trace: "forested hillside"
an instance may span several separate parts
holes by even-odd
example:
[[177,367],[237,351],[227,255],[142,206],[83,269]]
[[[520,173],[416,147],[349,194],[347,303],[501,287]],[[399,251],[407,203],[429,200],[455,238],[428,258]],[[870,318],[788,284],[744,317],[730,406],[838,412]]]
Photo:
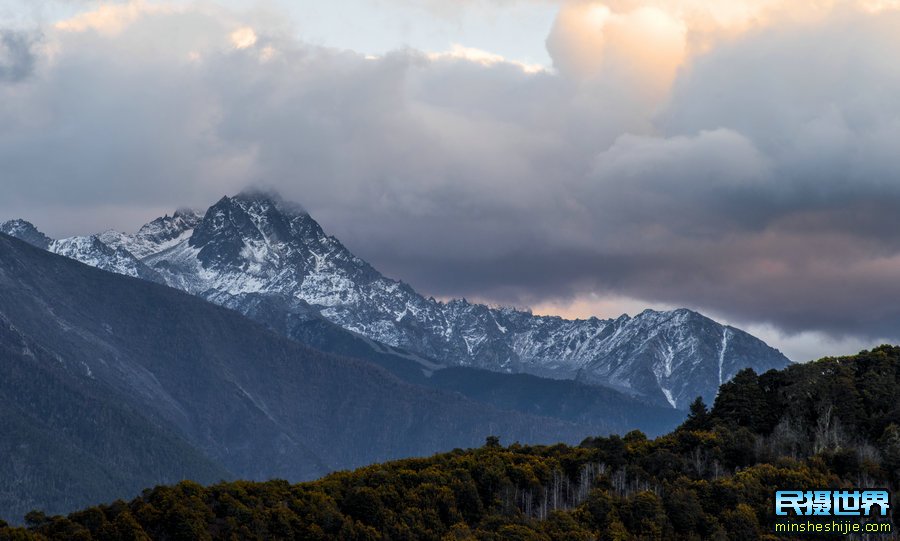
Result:
[[896,495],[900,469],[900,348],[884,346],[852,357],[826,359],[760,375],[747,370],[722,387],[711,412],[698,400],[685,424],[671,434],[650,441],[639,432],[586,440],[579,446],[528,447],[515,444],[504,447],[492,437],[479,449],[458,450],[428,458],[403,460],[330,475],[318,481],[294,485],[282,481],[225,483],[206,488],[191,482],[148,490],[132,501],[95,507],[63,517],[49,517],[37,512],[28,515],[29,529],[1,529],[0,537],[12,539],[372,539],[496,540],[597,539],[786,539],[771,533],[775,489],[887,487]]

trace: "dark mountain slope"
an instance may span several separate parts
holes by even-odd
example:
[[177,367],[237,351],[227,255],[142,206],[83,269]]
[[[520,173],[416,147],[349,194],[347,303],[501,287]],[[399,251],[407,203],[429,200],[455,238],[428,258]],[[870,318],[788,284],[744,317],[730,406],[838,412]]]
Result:
[[624,433],[634,430],[640,430],[652,436],[661,435],[671,430],[685,419],[682,411],[649,404],[607,388],[583,384],[576,381],[547,379],[525,374],[504,374],[478,369],[455,367],[435,372],[427,382],[430,387],[457,392],[475,400],[486,402],[503,409],[509,409],[536,415],[546,416],[596,426],[596,434]]
[[[455,394],[424,389],[401,381],[371,364],[323,354],[277,335],[234,312],[165,286],[97,270],[0,234],[0,315],[11,337],[4,341],[4,381],[14,381],[7,373],[29,383],[31,400],[11,395],[7,400],[24,411],[16,412],[8,404],[5,413],[19,419],[57,419],[59,409],[73,403],[44,373],[55,370],[61,388],[83,388],[82,396],[96,396],[123,420],[111,424],[133,423],[128,430],[97,431],[98,446],[144,445],[129,435],[147,424],[169,431],[210,458],[195,470],[187,458],[167,471],[205,479],[222,471],[212,464],[219,464],[234,476],[255,479],[278,477],[296,480],[313,478],[329,471],[402,456],[422,455],[479,442],[488,434],[497,434],[509,441],[579,441],[588,431],[571,423],[497,410]],[[40,488],[25,484],[15,496],[55,511],[86,500],[47,499]],[[77,443],[84,437],[80,425],[61,420],[42,429],[91,455],[95,453]],[[0,448],[30,445],[32,434],[26,430],[0,433]],[[142,482],[148,486],[171,478],[145,467],[153,463],[136,457]],[[83,421],[106,427],[104,413],[86,408]],[[73,472],[72,464],[63,460],[46,467]],[[72,491],[78,480],[60,480],[60,492]],[[30,454],[26,460],[45,461],[45,456]],[[26,388],[23,384],[11,383],[13,390]],[[27,358],[38,366],[27,370]],[[12,336],[28,346],[16,346]],[[157,441],[148,428],[146,437]]]
[[684,420],[684,412],[664,406],[649,404],[609,388],[574,381],[543,378],[526,374],[509,374],[464,367],[445,368],[435,361],[402,349],[385,345],[342,328],[321,316],[315,308],[298,299],[287,299],[280,295],[254,293],[237,296],[234,301],[247,316],[280,334],[291,337],[318,350],[366,360],[384,368],[406,381],[419,385],[457,393],[502,409],[572,421],[590,428],[593,434],[623,433],[638,429],[655,436],[668,432]]
[[82,367],[61,361],[52,353],[28,340],[0,316],[0,428],[0,480],[0,513],[18,518],[33,508],[69,509],[81,504],[132,495],[150,483],[169,483],[189,478],[210,482],[232,477],[227,471],[195,449],[169,427],[149,420],[129,406],[93,384]]

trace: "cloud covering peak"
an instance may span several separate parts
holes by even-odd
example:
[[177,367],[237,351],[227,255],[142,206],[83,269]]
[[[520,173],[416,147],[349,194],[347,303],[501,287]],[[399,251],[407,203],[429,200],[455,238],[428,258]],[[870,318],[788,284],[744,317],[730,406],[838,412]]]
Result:
[[553,66],[535,66],[463,44],[440,51],[400,50],[377,56],[310,44],[274,13],[233,11],[212,4],[131,2],[99,5],[29,32],[0,32],[0,163],[4,163],[0,217],[25,216],[53,234],[85,233],[112,225],[133,229],[148,218],[183,205],[200,206],[260,182],[306,207],[325,227],[382,270],[434,295],[543,306],[592,305],[607,311],[639,302],[705,309],[736,323],[768,325],[782,333],[807,333],[863,340],[900,339],[900,212],[900,104],[900,68],[889,53],[900,47],[900,7],[885,1],[615,0],[563,3],[545,41]]

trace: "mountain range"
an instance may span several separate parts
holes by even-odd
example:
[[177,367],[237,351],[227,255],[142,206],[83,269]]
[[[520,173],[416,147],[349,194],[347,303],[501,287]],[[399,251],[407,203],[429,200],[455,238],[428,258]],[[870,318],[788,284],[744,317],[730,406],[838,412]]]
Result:
[[0,225],[0,353],[4,361],[0,392],[0,415],[6,428],[0,437],[0,448],[7,459],[0,467],[0,516],[14,520],[35,507],[55,513],[136,493],[144,487],[188,478],[204,483],[233,478],[307,480],[334,471],[385,460],[479,445],[487,435],[530,443],[578,442],[586,437],[639,429],[651,435],[665,433],[684,419],[683,409],[692,397],[714,398],[718,384],[746,366],[761,371],[789,364],[786,358],[754,337],[686,309],[610,319],[568,320],[458,301],[442,302],[421,295],[408,285],[385,277],[325,232],[303,209],[270,194],[248,193],[223,198],[204,213],[184,209],[152,221],[133,234],[111,232],[53,240],[21,218]]
[[[14,521],[35,507],[52,513],[135,494],[145,487],[187,479],[207,483],[230,478],[309,480],[334,471],[399,457],[422,456],[459,447],[478,446],[491,433],[507,441],[578,442],[598,426],[501,409],[455,392],[413,385],[368,362],[320,352],[272,332],[237,313],[160,284],[109,273],[36,248],[11,237],[0,234],[0,354],[3,376],[0,380],[0,455],[0,517]],[[649,416],[664,416],[668,410],[646,407]],[[673,414],[668,424],[679,422]]]
[[[520,373],[610,387],[650,403],[683,409],[698,395],[711,403],[720,385],[745,367],[761,372],[785,367],[791,362],[780,352],[735,327],[723,325],[687,308],[664,312],[647,310],[633,317],[570,320],[509,308],[495,308],[460,300],[444,302],[422,295],[405,283],[384,276],[325,231],[303,208],[270,193],[250,191],[221,199],[204,212],[184,209],[149,222],[133,235],[109,230],[97,235],[53,241],[27,222],[18,219],[1,225],[0,230],[44,248],[108,271],[162,283],[240,312],[289,337],[308,343],[317,341],[310,333],[310,323],[329,322],[370,343],[367,355],[377,357],[387,350],[393,358],[383,365],[417,381],[449,366],[508,373]],[[321,339],[315,346],[328,349]]]

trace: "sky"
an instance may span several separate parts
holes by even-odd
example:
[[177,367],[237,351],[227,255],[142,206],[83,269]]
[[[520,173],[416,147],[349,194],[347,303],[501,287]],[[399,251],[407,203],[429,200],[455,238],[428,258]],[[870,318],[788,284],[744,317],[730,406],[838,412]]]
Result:
[[0,7],[0,218],[24,217],[55,238],[110,229],[132,231],[156,216],[184,206],[201,208],[248,187],[266,187],[303,205],[328,231],[385,274],[409,283],[426,295],[532,308],[537,314],[613,317],[650,308],[688,307],[757,335],[798,361],[853,352],[884,342],[900,342],[900,19],[900,0],[526,0],[156,1],[6,0]]

